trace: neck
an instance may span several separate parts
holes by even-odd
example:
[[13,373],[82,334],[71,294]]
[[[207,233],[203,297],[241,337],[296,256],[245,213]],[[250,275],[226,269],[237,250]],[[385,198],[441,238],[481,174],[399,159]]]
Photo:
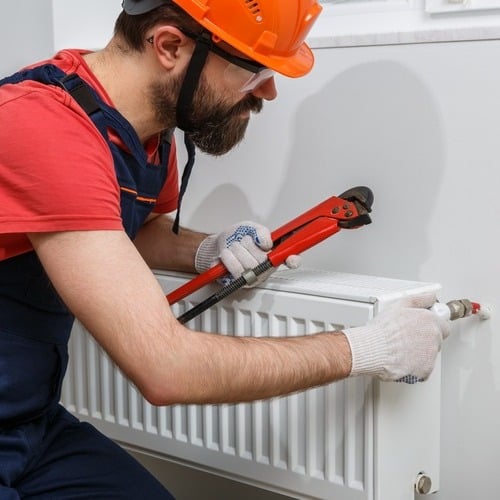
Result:
[[86,62],[109,96],[114,106],[130,123],[143,143],[164,129],[156,120],[154,111],[149,94],[149,70],[147,62],[143,54],[129,51],[125,52],[112,42],[100,51],[89,53],[84,56]]

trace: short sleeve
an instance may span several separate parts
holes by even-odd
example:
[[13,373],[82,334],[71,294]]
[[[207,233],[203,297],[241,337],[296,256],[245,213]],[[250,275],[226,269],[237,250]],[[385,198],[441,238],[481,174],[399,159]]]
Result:
[[115,177],[112,156],[106,143],[87,115],[62,90],[32,82],[23,82],[23,84],[7,85],[1,88],[0,111],[0,195],[2,206],[0,214],[0,233],[19,233],[67,230],[87,230],[122,229],[119,188]]

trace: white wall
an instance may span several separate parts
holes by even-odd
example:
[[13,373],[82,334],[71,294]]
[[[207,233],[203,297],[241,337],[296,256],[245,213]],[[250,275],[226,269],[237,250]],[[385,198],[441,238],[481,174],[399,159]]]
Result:
[[63,0],[50,0],[53,6],[54,32],[53,30],[54,44],[56,49],[72,47],[93,49],[103,47],[112,35],[113,31],[114,20],[121,10],[121,0],[86,0],[82,2]]
[[35,60],[42,59],[50,55],[53,51],[53,21],[51,0],[17,0],[13,2],[4,2],[0,19],[0,75],[3,76],[15,71],[21,66],[30,63]]
[[222,160],[199,159],[184,206],[185,221],[198,228],[208,226],[215,230],[237,219],[256,219],[275,227],[327,197],[359,184],[370,186],[375,195],[372,225],[352,232],[345,231],[304,255],[304,265],[343,271],[440,282],[443,286],[442,300],[464,297],[493,305],[493,319],[481,324],[474,317],[454,325],[454,333],[445,345],[443,355],[441,491],[434,498],[441,500],[496,500],[499,496],[496,477],[500,456],[500,355],[499,326],[500,235],[496,223],[500,182],[500,67],[498,63],[500,41],[492,41],[327,49],[316,50],[317,64],[312,74],[305,79],[278,81],[282,95],[252,122],[247,141],[235,152]]
[[[500,242],[496,222],[500,176],[500,87],[500,41],[442,43],[325,49],[316,50],[317,64],[310,76],[297,80],[278,79],[280,97],[267,105],[261,115],[253,119],[246,141],[225,159],[213,160],[200,155],[183,206],[183,223],[213,231],[237,220],[254,219],[275,227],[327,197],[364,183],[375,191],[373,225],[354,231],[344,231],[303,256],[305,266],[436,282],[443,284],[442,300],[465,297],[492,305],[494,318],[481,324],[473,318],[454,324],[454,333],[443,349],[443,365],[441,491],[433,497],[438,500],[498,499],[496,475],[500,457],[500,341],[497,333],[500,328],[499,267]],[[1,73],[11,70],[15,63],[23,64],[37,58],[51,46],[53,34],[47,1],[19,1],[0,18]],[[53,0],[55,25],[53,38],[56,48],[59,44],[101,46],[110,32],[118,1],[98,3],[110,29],[90,24],[97,10],[81,9],[81,3],[68,11],[69,1]],[[202,492],[204,481],[196,475]],[[23,30],[11,28],[21,23]],[[257,491],[253,498],[264,498]]]

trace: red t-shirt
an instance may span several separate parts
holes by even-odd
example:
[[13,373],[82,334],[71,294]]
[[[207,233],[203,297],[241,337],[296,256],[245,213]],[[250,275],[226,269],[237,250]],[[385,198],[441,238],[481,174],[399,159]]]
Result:
[[[120,190],[116,177],[112,156],[105,140],[87,115],[66,91],[30,80],[18,84],[0,86],[0,260],[30,251],[32,247],[25,233],[79,230],[124,230],[120,214]],[[54,64],[67,73],[76,73],[92,86],[107,104],[113,105],[109,97],[91,72],[82,57],[85,52],[74,50],[63,50],[46,63]],[[174,138],[172,138],[167,180],[154,209],[158,213],[167,213],[176,210],[178,195],[178,176]],[[159,137],[154,137],[145,146],[149,161],[158,164]],[[112,141],[124,148],[118,137],[111,137]]]

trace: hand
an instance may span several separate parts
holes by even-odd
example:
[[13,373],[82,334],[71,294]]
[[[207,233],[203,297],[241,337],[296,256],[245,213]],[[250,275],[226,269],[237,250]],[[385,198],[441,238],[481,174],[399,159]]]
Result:
[[[245,221],[234,225],[219,234],[210,235],[202,241],[197,251],[195,259],[195,268],[200,273],[205,271],[222,261],[230,274],[220,280],[223,286],[238,278],[246,271],[254,268],[266,260],[268,251],[272,249],[273,245],[270,230],[264,226],[254,222]],[[297,268],[300,264],[300,256],[290,256],[287,260],[286,265],[291,268]],[[259,276],[257,280],[252,286],[259,284],[266,280],[275,269],[271,269]]]
[[352,356],[352,367],[350,376],[363,375],[374,375],[385,381],[400,381],[412,383],[426,380],[432,371],[438,353],[444,340],[448,337],[450,330],[450,323],[428,309],[436,302],[436,297],[432,294],[406,298],[391,306],[362,327],[347,329],[344,332],[350,344]]

